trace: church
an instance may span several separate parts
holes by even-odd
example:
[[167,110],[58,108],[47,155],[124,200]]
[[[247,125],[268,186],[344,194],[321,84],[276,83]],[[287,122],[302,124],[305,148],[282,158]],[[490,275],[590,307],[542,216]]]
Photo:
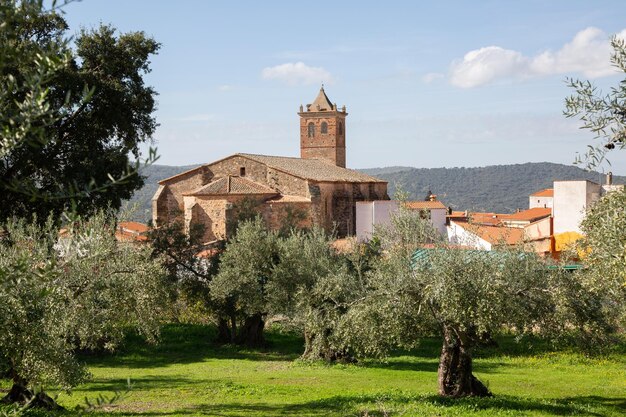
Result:
[[300,105],[300,158],[239,153],[162,180],[152,200],[152,216],[155,227],[175,221],[183,221],[186,228],[198,223],[204,225],[204,241],[208,243],[228,238],[229,224],[236,219],[243,207],[252,208],[262,216],[271,229],[279,229],[288,221],[295,221],[297,227],[308,227],[318,225],[329,231],[335,231],[339,237],[355,235],[356,226],[356,201],[388,200],[387,182],[354,170],[346,169],[346,107],[338,109],[336,104],[332,104],[322,87],[315,100],[304,108]]

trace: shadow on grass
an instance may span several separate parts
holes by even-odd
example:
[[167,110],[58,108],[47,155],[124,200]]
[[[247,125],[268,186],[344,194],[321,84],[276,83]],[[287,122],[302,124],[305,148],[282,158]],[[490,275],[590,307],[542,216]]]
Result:
[[271,332],[266,333],[268,343],[265,348],[249,349],[231,345],[220,345],[215,342],[215,330],[212,326],[172,324],[163,326],[159,344],[148,344],[140,336],[132,334],[126,338],[123,348],[115,354],[89,354],[81,355],[81,359],[92,367],[156,368],[176,364],[186,364],[198,362],[208,359],[240,359],[266,361],[291,361],[299,357],[303,350],[303,343],[302,339],[294,335]]
[[[132,387],[132,391],[142,391],[156,389],[175,389],[179,387],[189,387],[198,385],[207,386],[215,385],[216,387],[225,384],[219,379],[212,380],[208,379],[197,380],[181,377],[159,376],[145,376],[147,377],[132,378],[130,382]],[[102,391],[109,392],[124,391],[127,386],[127,379],[116,379],[94,378],[87,385],[80,388],[80,392],[97,392]]]
[[534,400],[504,395],[491,398],[476,398],[450,399],[432,395],[395,394],[339,396],[298,404],[284,405],[233,403],[225,404],[205,405],[166,412],[132,412],[123,414],[129,416],[203,415],[241,417],[252,415],[295,416],[354,415],[354,416],[365,415],[374,416],[383,415],[382,410],[389,416],[404,415],[408,412],[414,412],[418,415],[436,413],[436,415],[446,415],[450,413],[457,415],[479,415],[485,411],[502,411],[508,414],[526,412],[533,412],[548,416],[566,416],[573,415],[601,417],[626,411],[626,404],[624,398],[609,398],[597,396],[585,396],[560,399],[550,399]]
[[[395,359],[392,357],[387,361],[378,361],[374,360],[362,361],[356,365],[366,368],[371,368],[385,370],[402,371],[425,372],[437,373],[439,364],[438,357],[431,357],[431,361],[417,360],[407,360]],[[511,365],[507,363],[494,361],[486,362],[473,362],[473,371],[480,374],[485,374],[496,373],[504,368]]]
[[[303,339],[298,335],[282,333],[270,330],[266,332],[267,347],[259,349],[248,349],[230,345],[220,345],[215,342],[216,332],[214,327],[210,326],[182,324],[163,325],[160,342],[155,345],[150,345],[137,335],[129,335],[122,350],[116,354],[82,355],[82,359],[92,367],[101,367],[155,368],[179,363],[184,364],[199,362],[208,359],[240,359],[266,361],[291,361],[298,358],[303,352]],[[390,362],[363,361],[364,366],[409,371],[436,371],[436,362],[440,353],[441,341],[438,337],[420,339],[419,348],[409,351],[399,351],[392,353]],[[501,337],[497,339],[499,347],[476,348],[474,357],[478,359],[488,359],[505,356],[514,357],[540,355],[557,351],[552,344],[537,338],[528,338],[517,344],[513,337]],[[504,363],[488,365],[483,362],[476,364],[476,371],[481,372],[490,372],[495,366],[504,366]],[[402,356],[409,356],[417,360],[392,360]],[[619,346],[622,350],[626,349],[626,342]],[[563,348],[558,350],[566,351],[570,348]],[[427,361],[419,361],[424,357]]]

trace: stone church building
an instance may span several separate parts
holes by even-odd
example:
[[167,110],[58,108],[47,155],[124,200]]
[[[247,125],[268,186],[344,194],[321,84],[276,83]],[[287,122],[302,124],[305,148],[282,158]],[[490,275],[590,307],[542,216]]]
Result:
[[252,206],[266,221],[271,228],[279,229],[288,219],[295,220],[301,228],[317,224],[329,231],[334,230],[342,237],[355,234],[356,201],[388,200],[387,182],[345,167],[346,163],[346,107],[339,109],[331,103],[322,87],[314,102],[304,108],[300,105],[300,158],[239,153],[160,181],[158,189],[152,200],[153,224],[157,226],[174,221],[183,221],[187,229],[196,222],[204,225],[205,243],[227,238],[229,222],[237,218],[239,208]]

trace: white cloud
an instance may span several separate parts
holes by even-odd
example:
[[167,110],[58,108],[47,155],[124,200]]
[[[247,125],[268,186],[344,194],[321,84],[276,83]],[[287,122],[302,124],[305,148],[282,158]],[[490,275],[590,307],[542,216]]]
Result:
[[233,86],[226,84],[222,85],[219,85],[217,89],[222,92],[229,91],[233,89]]
[[425,83],[429,84],[435,81],[444,77],[445,75],[441,73],[431,72],[422,76],[422,81]]
[[302,62],[298,62],[294,63],[287,63],[271,67],[264,68],[261,75],[263,79],[273,79],[282,81],[290,85],[304,85],[326,83],[331,83],[333,79],[330,73],[322,67],[311,67],[306,65]]
[[[505,49],[498,46],[490,46],[467,52],[463,58],[452,63],[449,76],[450,83],[460,88],[470,88],[486,84],[501,79],[520,79],[559,74],[580,73],[589,78],[601,77],[615,74],[616,70],[610,63],[611,48],[608,35],[599,29],[593,27],[589,27],[577,33],[572,40],[556,51],[548,50],[534,56],[524,56],[521,52]],[[626,29],[616,35],[626,39]]]

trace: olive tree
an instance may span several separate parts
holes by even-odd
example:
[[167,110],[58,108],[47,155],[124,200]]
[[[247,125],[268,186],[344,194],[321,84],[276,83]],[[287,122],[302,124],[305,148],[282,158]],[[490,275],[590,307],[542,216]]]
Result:
[[604,304],[607,314],[614,314],[622,328],[626,325],[626,189],[608,193],[592,206],[581,224],[584,236],[578,243],[583,263],[586,267],[580,274],[580,278],[586,283],[590,292],[606,297]]
[[219,271],[210,283],[209,288],[213,307],[219,317],[220,329],[220,338],[224,341],[251,346],[259,346],[265,344],[263,331],[268,313],[268,305],[266,297],[267,288],[272,278],[273,267],[277,262],[277,235],[266,227],[261,218],[258,217],[251,221],[244,221],[239,224],[235,237],[228,242],[224,251],[220,258],[220,264]]
[[394,346],[414,346],[421,337],[437,334],[442,338],[442,344],[438,372],[439,395],[454,397],[491,395],[489,389],[474,376],[472,363],[473,350],[485,337],[504,332],[541,334],[553,338],[568,336],[584,336],[593,340],[600,339],[610,329],[597,298],[575,275],[558,268],[551,268],[534,254],[515,249],[492,252],[470,250],[451,246],[441,242],[419,243],[420,239],[431,237],[428,221],[402,212],[385,233],[390,244],[368,277],[370,290],[362,300],[351,307],[342,320],[341,328],[347,342],[356,353],[366,355],[383,355]]
[[[564,115],[569,118],[578,117],[582,122],[582,128],[590,130],[600,142],[598,145],[589,145],[584,157],[577,157],[577,162],[584,162],[589,170],[598,167],[605,159],[607,153],[612,150],[626,149],[626,79],[623,80],[607,94],[602,93],[589,81],[573,79],[567,79],[567,85],[574,90],[574,94],[566,98]],[[613,50],[611,62],[619,72],[626,73],[626,42],[622,39],[613,36],[611,43]]]
[[275,266],[268,298],[272,313],[284,316],[292,327],[303,334],[305,343],[303,359],[322,359],[330,361],[349,360],[350,356],[341,338],[336,332],[336,325],[351,303],[360,296],[364,288],[362,278],[354,269],[350,270],[348,259],[333,248],[331,244],[332,237],[319,228],[314,228],[308,231],[294,231],[288,236],[279,241],[279,263]]
[[163,270],[158,260],[152,260],[150,248],[130,243],[118,243],[114,236],[114,225],[111,217],[100,214],[92,218],[76,222],[60,233],[49,220],[44,227],[20,220],[9,220],[3,228],[0,244],[0,355],[8,365],[8,369],[13,385],[3,402],[26,402],[38,391],[33,405],[53,407],[54,402],[40,390],[48,385],[68,389],[83,381],[88,375],[83,365],[76,360],[75,349],[97,349],[114,350],[130,325],[151,341],[157,336],[160,313],[163,304],[162,287]]

